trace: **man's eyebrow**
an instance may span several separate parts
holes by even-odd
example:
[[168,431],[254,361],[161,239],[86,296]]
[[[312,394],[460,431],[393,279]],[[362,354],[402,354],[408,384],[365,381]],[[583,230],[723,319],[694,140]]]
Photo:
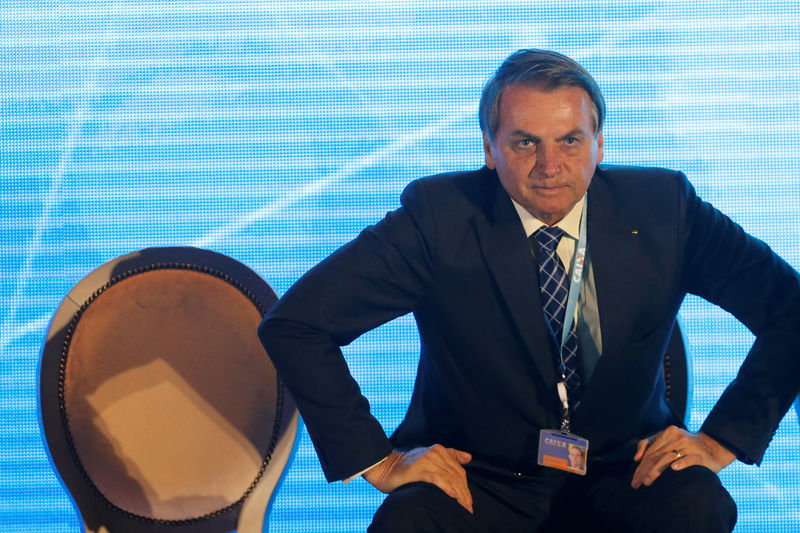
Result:
[[[569,137],[584,136],[588,136],[587,132],[580,127],[576,127],[563,135],[557,138],[556,140],[560,141],[565,139]],[[523,130],[515,130],[511,132],[511,136],[518,138],[522,138],[531,139],[537,142],[541,141],[540,137],[532,134]]]
[[538,141],[542,140],[537,136],[523,130],[515,130],[510,134],[514,137],[523,138],[528,138],[538,142]]
[[585,136],[587,136],[587,134],[583,129],[579,128],[574,128],[574,129],[568,132],[562,136],[556,139],[559,141],[563,140],[570,137]]

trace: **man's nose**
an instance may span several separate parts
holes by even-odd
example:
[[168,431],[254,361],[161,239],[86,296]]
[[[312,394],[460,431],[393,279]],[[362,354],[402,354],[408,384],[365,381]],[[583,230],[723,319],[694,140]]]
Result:
[[550,146],[542,142],[537,149],[537,165],[540,173],[548,177],[556,175],[560,170],[559,161],[556,148],[555,146]]

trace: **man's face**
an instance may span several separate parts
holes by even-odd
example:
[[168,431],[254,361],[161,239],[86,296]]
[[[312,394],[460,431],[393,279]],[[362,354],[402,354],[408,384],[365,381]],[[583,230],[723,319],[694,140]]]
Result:
[[574,447],[570,448],[569,452],[570,466],[574,468],[577,468],[581,466],[583,461],[583,457],[579,449]]
[[596,167],[603,158],[603,138],[601,132],[595,133],[592,103],[586,91],[577,87],[564,87],[549,91],[516,84],[506,87],[502,92],[499,111],[500,123],[492,141],[484,131],[485,160],[488,167],[497,171],[501,184],[510,196],[537,218],[550,225],[562,219],[586,192]]

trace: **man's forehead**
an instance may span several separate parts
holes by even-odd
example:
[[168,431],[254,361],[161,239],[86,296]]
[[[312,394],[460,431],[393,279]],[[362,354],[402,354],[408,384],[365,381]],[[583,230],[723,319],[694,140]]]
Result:
[[526,107],[529,103],[534,106],[534,101],[551,101],[555,98],[562,97],[580,102],[580,106],[587,111],[594,117],[597,111],[590,95],[584,88],[572,85],[567,85],[556,87],[518,83],[514,83],[505,87],[498,97],[498,110],[502,115],[503,109],[513,105],[517,107]]
[[566,85],[552,86],[539,83],[516,82],[507,85],[501,90],[499,98],[502,105],[503,97],[509,92],[517,94],[537,94],[551,95],[560,92],[573,92],[582,95],[591,105],[591,97],[587,91],[582,87],[575,85]]
[[[504,122],[513,123],[516,130],[516,124],[522,120],[536,119],[540,116],[557,114],[558,110],[553,107],[556,101],[561,100],[565,103],[569,102],[569,113],[564,115],[565,128],[561,135],[566,135],[571,130],[578,130],[586,133],[582,118],[589,118],[591,132],[596,126],[597,114],[594,104],[586,90],[577,86],[561,86],[553,88],[535,84],[514,83],[505,87],[499,98],[499,113],[500,125]],[[524,132],[524,127],[519,129]]]

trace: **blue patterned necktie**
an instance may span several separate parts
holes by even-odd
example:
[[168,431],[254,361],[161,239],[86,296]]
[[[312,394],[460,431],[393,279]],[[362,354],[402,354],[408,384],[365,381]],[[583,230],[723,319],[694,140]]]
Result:
[[[556,347],[561,344],[569,287],[565,269],[555,250],[564,232],[559,227],[551,227],[543,226],[531,236],[539,243],[539,250],[537,254],[539,266],[539,279],[542,303],[546,318],[556,341]],[[560,370],[565,376],[565,382],[573,408],[577,406],[580,396],[580,379],[578,371],[577,340],[575,321],[572,321],[572,327],[562,348],[561,359],[557,361]]]

